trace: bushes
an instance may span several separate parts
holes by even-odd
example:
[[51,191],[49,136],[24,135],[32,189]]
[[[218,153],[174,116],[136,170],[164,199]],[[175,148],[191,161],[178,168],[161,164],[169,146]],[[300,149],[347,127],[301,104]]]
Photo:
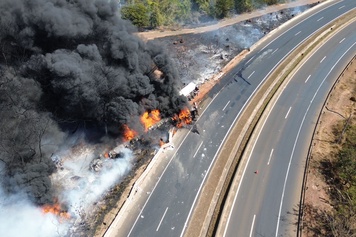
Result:
[[172,25],[176,23],[190,23],[190,21],[198,11],[198,13],[203,16],[208,16],[221,19],[226,17],[231,13],[239,13],[248,12],[260,6],[276,4],[279,0],[259,0],[255,1],[249,0],[177,0],[141,0],[131,1],[127,0],[127,5],[121,8],[122,18],[130,20],[135,25],[139,27],[157,27],[165,25]]
[[348,126],[345,133],[344,141],[333,162],[332,170],[334,183],[331,186],[331,196],[334,209],[332,212],[327,215],[328,227],[331,231],[332,236],[356,236],[356,124]]
[[125,19],[129,20],[135,25],[139,27],[145,27],[149,26],[150,23],[149,18],[149,9],[145,6],[143,4],[139,3],[139,4],[125,6],[121,8],[121,10],[122,18]]

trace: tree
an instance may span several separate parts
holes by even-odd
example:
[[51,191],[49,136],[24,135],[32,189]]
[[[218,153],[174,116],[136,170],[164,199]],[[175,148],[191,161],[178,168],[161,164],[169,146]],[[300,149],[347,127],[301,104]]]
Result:
[[278,3],[278,0],[264,0],[264,2],[268,5],[273,5]]
[[178,19],[182,20],[186,20],[187,19],[191,16],[191,12],[192,4],[190,0],[183,0],[178,2],[179,10]]
[[132,23],[138,27],[146,27],[150,25],[149,12],[148,8],[141,3],[138,4],[127,6],[122,7],[121,12],[123,20],[124,19],[130,20]]
[[[210,15],[214,15],[215,9],[214,3],[208,0],[193,0],[192,2],[193,10],[198,10],[206,14]],[[199,9],[194,9],[194,7],[195,6]]]
[[336,167],[340,178],[342,179],[344,183],[355,184],[356,182],[356,159],[355,161],[356,154],[356,150],[351,146],[347,146],[347,145],[341,149],[338,155],[338,159],[336,163]]
[[253,10],[253,6],[251,0],[235,0],[235,9],[237,13],[249,12]]
[[224,18],[224,17],[228,16],[229,12],[233,9],[234,5],[234,4],[233,0],[217,0],[215,8],[215,13],[216,17],[220,18]]
[[151,27],[155,27],[154,28],[159,26],[162,25],[163,21],[163,18],[158,8],[159,7],[154,7],[149,19],[150,25]]

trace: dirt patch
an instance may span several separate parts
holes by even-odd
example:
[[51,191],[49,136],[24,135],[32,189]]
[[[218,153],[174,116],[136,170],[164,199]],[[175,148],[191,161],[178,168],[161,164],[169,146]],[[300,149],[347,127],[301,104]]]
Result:
[[340,77],[338,82],[333,89],[323,109],[314,137],[312,144],[312,148],[308,173],[307,178],[304,205],[305,205],[303,223],[303,236],[310,237],[328,234],[320,226],[320,216],[324,213],[332,210],[332,203],[329,194],[330,187],[327,173],[325,173],[330,162],[340,147],[338,143],[341,134],[335,131],[335,126],[342,124],[349,118],[350,114],[355,113],[355,103],[350,100],[351,96],[355,96],[356,80],[356,59],[351,63]]

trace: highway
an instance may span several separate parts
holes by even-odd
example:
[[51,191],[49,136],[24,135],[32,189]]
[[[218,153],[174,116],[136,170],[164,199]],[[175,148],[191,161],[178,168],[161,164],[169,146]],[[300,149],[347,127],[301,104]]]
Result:
[[169,160],[160,174],[149,178],[150,185],[145,186],[140,199],[130,211],[130,215],[126,216],[124,223],[112,236],[130,236],[134,237],[147,236],[183,236],[184,232],[206,176],[209,172],[226,137],[247,102],[275,67],[280,62],[303,41],[332,20],[348,11],[356,6],[356,1],[350,0],[343,1],[332,1],[303,15],[300,21],[292,21],[288,27],[282,27],[252,51],[247,58],[228,74],[210,93],[211,101],[199,118],[196,124],[199,129],[199,134],[191,132],[187,133],[180,144],[176,144],[176,149],[169,158],[166,153],[161,157]]
[[223,233],[220,229],[219,234],[225,233],[221,236],[296,236],[300,196],[306,158],[313,131],[324,101],[333,84],[345,66],[356,53],[356,22],[354,22],[322,45],[297,71],[269,110],[266,120],[262,121],[263,125],[253,146],[251,153],[247,155],[248,163],[234,196],[234,204],[228,219],[228,223]]

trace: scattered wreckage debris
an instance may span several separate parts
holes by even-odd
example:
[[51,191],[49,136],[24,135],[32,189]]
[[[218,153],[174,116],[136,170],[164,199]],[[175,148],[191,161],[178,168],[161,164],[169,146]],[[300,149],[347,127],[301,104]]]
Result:
[[130,150],[130,144],[131,143],[127,142],[123,144],[121,144],[117,146],[111,150],[100,154],[91,161],[89,165],[89,170],[96,172],[100,172],[104,167],[109,168],[110,168],[111,164],[107,162],[110,159],[118,159],[125,158],[124,148],[129,148]]
[[162,139],[164,138],[160,138],[160,150],[161,148],[163,152],[166,150],[173,150],[175,148],[173,142],[172,137],[173,139],[174,133],[175,135],[176,128],[171,128],[168,133],[169,137],[168,135],[168,140],[166,142]]
[[191,101],[199,92],[199,88],[194,82],[190,82],[179,91],[179,94],[184,96],[187,97],[188,101]]
[[196,124],[194,124],[192,130],[191,128],[191,132],[195,133],[199,135],[200,135],[200,133]]

